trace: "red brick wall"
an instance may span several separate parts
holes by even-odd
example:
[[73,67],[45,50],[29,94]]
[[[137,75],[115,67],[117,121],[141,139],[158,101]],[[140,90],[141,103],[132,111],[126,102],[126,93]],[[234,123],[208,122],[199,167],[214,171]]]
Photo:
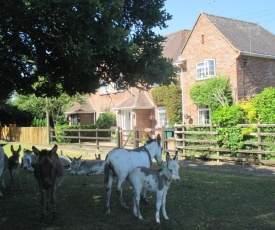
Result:
[[[260,93],[264,87],[273,86],[275,85],[275,61],[266,59],[249,57],[247,63],[246,67],[243,68],[243,60],[240,55],[210,23],[202,16],[200,16],[185,47],[184,48],[182,54],[182,58],[186,58],[186,68],[183,69],[183,83],[184,105],[183,104],[184,113],[187,113],[191,115],[191,119],[185,119],[185,123],[189,123],[198,124],[198,114],[197,107],[190,98],[190,88],[196,83],[201,82],[196,79],[196,63],[204,60],[205,59],[216,59],[216,73],[217,77],[221,76],[225,76],[229,78],[232,86],[233,97],[237,100],[243,98],[243,96],[248,96],[248,92]],[[202,43],[202,34],[204,38]]]

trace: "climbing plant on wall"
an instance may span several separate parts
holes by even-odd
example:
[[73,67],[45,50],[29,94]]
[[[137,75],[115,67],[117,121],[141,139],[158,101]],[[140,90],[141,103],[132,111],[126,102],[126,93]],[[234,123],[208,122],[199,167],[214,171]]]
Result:
[[179,85],[172,84],[168,86],[160,86],[155,88],[152,92],[153,99],[154,103],[158,106],[165,106],[166,108],[169,126],[173,126],[176,123],[181,123],[182,121],[182,108],[181,93],[181,89]]

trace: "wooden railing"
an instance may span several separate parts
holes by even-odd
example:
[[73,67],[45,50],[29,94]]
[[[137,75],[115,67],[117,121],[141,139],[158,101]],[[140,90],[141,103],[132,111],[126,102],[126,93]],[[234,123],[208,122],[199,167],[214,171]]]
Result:
[[123,130],[119,127],[111,129],[67,129],[59,130],[51,129],[49,135],[45,127],[17,127],[13,124],[8,127],[0,127],[0,139],[8,141],[12,141],[35,144],[48,144],[47,139],[50,135],[50,142],[62,145],[72,145],[85,147],[99,151],[104,150],[110,150],[116,147],[120,147],[132,149],[144,145],[147,139],[147,134],[153,137],[160,133],[164,152],[173,152],[178,151],[185,159],[196,158],[208,160],[241,162],[251,164],[258,164],[275,165],[275,124],[243,124],[237,125],[243,128],[250,128],[255,130],[245,135],[244,147],[233,152],[229,149],[223,148],[219,141],[219,134],[216,126],[210,125],[176,125],[172,128],[144,129],[136,127],[131,130]]
[[[238,126],[242,128],[247,128],[256,129],[256,132],[246,133],[244,141],[244,146],[240,149],[233,151],[227,148],[222,148],[218,137],[219,133],[216,130],[217,127],[212,125],[175,125],[175,135],[176,149],[182,152],[182,156],[189,158],[196,158],[221,161],[231,161],[252,164],[260,164],[275,165],[275,150],[267,150],[272,149],[271,146],[275,146],[275,124],[239,124]],[[270,141],[264,141],[264,137],[271,137]],[[273,131],[265,131],[269,129]]]
[[[64,129],[60,130],[52,129],[50,131],[50,142],[58,142],[59,144],[84,146],[92,148],[96,148],[97,150],[104,149],[110,149],[118,147],[133,149],[145,144],[148,139],[147,134],[151,136],[155,136],[159,133],[162,137],[162,141],[163,151],[175,152],[175,147],[173,135],[174,129],[172,128],[148,129],[143,129],[136,127],[131,130],[123,130],[119,127],[111,129]],[[71,135],[72,132],[76,135]],[[106,135],[107,132],[110,135]]]

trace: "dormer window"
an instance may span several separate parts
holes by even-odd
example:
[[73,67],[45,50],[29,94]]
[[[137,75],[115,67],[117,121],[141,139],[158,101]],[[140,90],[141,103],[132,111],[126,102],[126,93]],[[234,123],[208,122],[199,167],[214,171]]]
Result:
[[196,75],[198,80],[204,79],[207,78],[215,77],[216,76],[215,63],[215,59],[205,59],[204,61],[196,63]]

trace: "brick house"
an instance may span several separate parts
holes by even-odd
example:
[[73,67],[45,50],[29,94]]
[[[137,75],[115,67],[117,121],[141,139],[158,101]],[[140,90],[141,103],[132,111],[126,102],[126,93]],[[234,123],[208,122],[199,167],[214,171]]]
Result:
[[190,97],[190,89],[194,84],[209,78],[223,76],[228,77],[232,86],[233,97],[236,101],[259,93],[266,87],[275,87],[275,36],[257,24],[201,13],[198,18],[186,42],[182,48],[180,57],[174,64],[181,70],[180,74],[183,93],[183,106],[184,122],[187,124],[201,124],[208,123],[210,118],[210,114],[207,106],[198,106],[194,104]]
[[[113,84],[101,86],[95,94],[90,94],[85,101],[83,105],[77,103],[65,113],[68,116],[69,124],[94,124],[102,112],[113,111],[116,115],[116,122],[118,126],[125,130],[129,130],[136,126],[143,128],[152,128],[166,126],[167,124],[167,119],[166,112],[164,107],[157,107],[154,103],[152,97],[152,92],[155,87],[148,91],[144,91],[133,87],[128,90],[123,90],[117,87],[116,83],[111,83]],[[180,54],[182,48],[190,32],[189,30],[182,30],[166,36],[166,40],[163,44],[163,56],[173,60],[177,60]]]

